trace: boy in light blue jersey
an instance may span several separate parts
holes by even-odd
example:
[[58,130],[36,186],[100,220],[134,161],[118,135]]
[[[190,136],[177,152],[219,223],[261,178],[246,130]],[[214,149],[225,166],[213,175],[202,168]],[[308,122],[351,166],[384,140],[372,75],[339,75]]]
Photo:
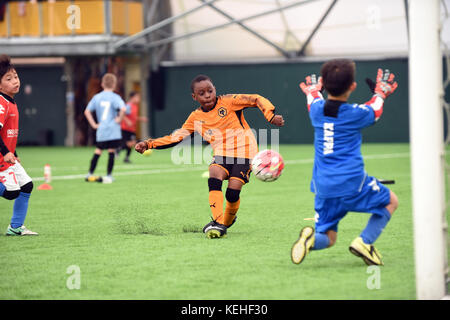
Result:
[[[372,214],[365,229],[350,245],[350,252],[363,259],[367,265],[383,265],[380,253],[373,245],[390,219],[398,204],[397,196],[375,178],[370,176],[365,172],[363,159],[360,149],[362,142],[361,130],[375,123],[380,117],[383,111],[384,99],[395,91],[397,84],[394,80],[394,75],[387,70],[378,70],[376,83],[369,83],[374,94],[370,100],[363,104],[346,103],[350,95],[356,89],[355,74],[355,62],[345,59],[337,59],[326,62],[321,69],[321,77],[317,80],[315,75],[308,76],[305,83],[301,82],[300,87],[307,97],[307,106],[315,134],[314,142],[315,152],[311,190],[315,195],[315,229],[309,226],[302,229],[299,237],[292,247],[291,254],[292,261],[297,264],[301,263],[310,250],[321,250],[332,246],[336,241],[339,221],[350,211],[359,212],[367,212]],[[324,100],[321,93],[322,85],[328,93],[328,99]]]
[[[122,98],[117,94],[113,92],[116,86],[117,80],[115,75],[108,73],[102,77],[102,85],[103,91],[97,94],[91,99],[86,108],[84,113],[91,127],[96,130],[96,148],[90,164],[89,172],[85,180],[89,182],[94,181],[101,181],[104,183],[111,183],[115,157],[115,151],[120,145],[122,137],[120,124],[126,112],[126,105]],[[98,160],[102,153],[106,148],[108,152],[107,176],[101,179],[93,175],[97,165]],[[97,122],[94,119],[93,114],[95,111]]]

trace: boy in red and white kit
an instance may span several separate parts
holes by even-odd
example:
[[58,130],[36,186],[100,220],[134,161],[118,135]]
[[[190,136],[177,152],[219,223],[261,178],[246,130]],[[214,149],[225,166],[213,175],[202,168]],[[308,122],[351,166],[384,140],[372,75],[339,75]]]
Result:
[[13,213],[10,224],[7,229],[6,234],[8,236],[38,235],[37,233],[27,229],[23,224],[27,214],[29,200],[33,187],[33,182],[22,166],[15,150],[19,131],[19,115],[17,106],[13,98],[19,92],[20,86],[20,81],[16,71],[8,56],[4,55],[0,55],[0,196],[8,200],[14,200]]

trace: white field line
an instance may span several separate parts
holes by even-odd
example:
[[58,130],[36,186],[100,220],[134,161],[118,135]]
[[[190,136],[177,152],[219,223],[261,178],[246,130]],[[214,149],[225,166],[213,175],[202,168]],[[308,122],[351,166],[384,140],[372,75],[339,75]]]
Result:
[[[114,171],[113,176],[121,176],[138,175],[142,175],[166,173],[188,172],[189,171],[206,171],[208,167],[186,167],[182,168],[158,169],[146,170],[137,171],[115,172]],[[84,179],[87,174],[85,173],[83,174],[70,175],[58,176],[52,176],[52,180],[63,180]],[[33,181],[44,181],[44,177],[39,177],[37,178],[32,178]]]
[[[411,153],[392,153],[390,154],[379,154],[369,155],[363,156],[364,160],[386,159],[403,158],[409,157]],[[284,160],[285,164],[306,164],[313,163],[314,159],[312,157],[311,159],[307,159],[289,160]]]
[[[161,164],[157,165],[153,164],[129,164],[127,165],[116,165],[115,164],[114,169],[124,169],[128,170],[141,169],[146,169],[153,168],[151,169],[159,168],[157,169],[171,168],[175,165],[171,164]],[[62,166],[54,167],[52,165],[52,169],[56,169],[55,168],[59,171],[79,171],[84,169],[85,171],[88,167],[88,165],[84,166],[65,166],[67,167]],[[27,173],[28,172],[32,172],[36,171],[39,172],[43,172],[43,166],[41,167],[36,167],[26,168]],[[182,166],[187,166],[185,165],[179,165]]]
[[[208,167],[196,165],[189,166],[183,165],[177,166],[172,164],[172,165],[153,166],[149,165],[135,165],[134,168],[131,166],[119,166],[122,168],[133,169],[140,168],[142,169],[151,167],[153,169],[147,170],[143,170],[119,172],[115,171],[113,175],[115,176],[144,175],[167,173],[192,172],[195,171],[206,171]],[[391,153],[389,154],[376,154],[363,156],[364,160],[390,159],[399,158],[406,158],[410,156],[410,153]],[[86,173],[80,174],[56,176],[52,176],[52,180],[67,180],[82,179],[86,177]],[[285,164],[289,165],[302,164],[312,164],[314,161],[313,157],[308,159],[285,160]],[[34,177],[32,181],[44,181],[44,177]],[[65,167],[68,168],[76,168],[82,171],[82,167]],[[39,170],[43,171],[43,167]],[[64,169],[61,167],[57,169]]]

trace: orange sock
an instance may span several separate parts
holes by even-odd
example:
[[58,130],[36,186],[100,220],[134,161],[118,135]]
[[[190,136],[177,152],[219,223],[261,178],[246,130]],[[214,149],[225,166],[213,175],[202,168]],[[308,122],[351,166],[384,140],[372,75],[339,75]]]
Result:
[[235,218],[236,214],[239,209],[240,203],[240,199],[237,200],[239,201],[233,202],[226,201],[226,203],[224,215],[224,220],[223,224],[226,226],[230,226],[233,222]]
[[209,193],[209,202],[213,218],[217,223],[223,224],[223,218],[224,220],[223,211],[223,202],[224,200],[222,191],[215,190],[211,190]]

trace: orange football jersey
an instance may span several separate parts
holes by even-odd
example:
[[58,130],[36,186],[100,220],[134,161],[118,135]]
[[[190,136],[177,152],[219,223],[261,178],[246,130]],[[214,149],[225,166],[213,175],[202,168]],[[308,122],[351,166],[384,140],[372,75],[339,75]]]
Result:
[[186,120],[182,127],[170,135],[155,139],[150,139],[146,141],[149,148],[158,149],[163,149],[174,146],[187,137],[193,135],[196,131],[207,141],[211,144],[214,155],[227,157],[252,159],[258,151],[256,139],[252,131],[244,117],[243,110],[249,107],[256,107],[260,109],[269,123],[273,119],[275,107],[268,99],[256,94],[227,94],[229,95],[218,96],[215,107],[209,111],[205,111],[200,107],[193,111]]

